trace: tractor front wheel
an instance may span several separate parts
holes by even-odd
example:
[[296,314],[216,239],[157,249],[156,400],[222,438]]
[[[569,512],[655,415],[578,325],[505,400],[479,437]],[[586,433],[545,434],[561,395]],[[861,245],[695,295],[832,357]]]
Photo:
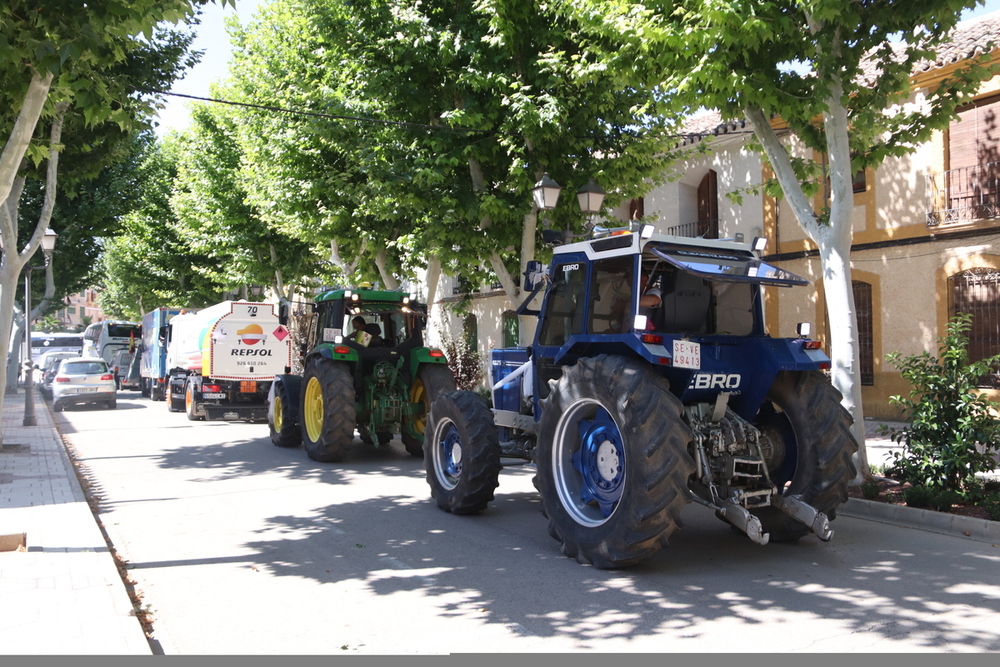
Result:
[[663,548],[672,532],[682,526],[680,511],[689,501],[686,487],[695,465],[687,450],[693,433],[681,417],[683,406],[670,392],[665,380],[641,363],[623,357],[602,355],[569,366],[542,402],[536,458],[537,472],[535,479],[551,535],[561,542],[564,555],[600,568],[624,567],[640,562]]
[[493,499],[501,466],[500,457],[501,451],[492,412],[478,394],[467,391],[456,391],[443,394],[432,404],[424,446],[424,463],[432,496],[443,510],[457,514],[469,514],[484,510]]
[[425,364],[418,372],[417,377],[411,386],[410,393],[410,402],[423,404],[423,409],[421,413],[415,416],[402,425],[401,432],[401,439],[408,453],[416,457],[423,456],[423,446],[427,417],[434,401],[440,396],[447,392],[456,391],[456,384],[452,372],[446,364]]
[[336,462],[344,460],[348,454],[353,441],[356,417],[356,401],[353,379],[346,365],[319,356],[308,363],[303,378],[302,402],[300,412],[303,434],[302,441],[307,454],[311,459],[321,462]]
[[271,441],[277,447],[289,448],[299,446],[302,442],[302,431],[298,422],[298,417],[295,402],[289,394],[289,390],[283,381],[276,379],[272,385],[271,391],[269,415],[268,421]]

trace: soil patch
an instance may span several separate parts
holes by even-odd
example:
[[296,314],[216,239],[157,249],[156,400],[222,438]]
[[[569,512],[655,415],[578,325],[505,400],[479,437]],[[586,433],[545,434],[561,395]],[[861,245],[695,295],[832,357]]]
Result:
[[[907,483],[903,483],[883,477],[873,477],[879,484],[879,495],[875,498],[865,498],[859,486],[849,486],[849,497],[897,505],[906,506],[903,496],[904,492],[913,485]],[[951,505],[947,513],[988,520],[989,517],[985,509],[974,504],[968,503],[956,503]],[[920,508],[932,511],[938,511],[931,508]]]

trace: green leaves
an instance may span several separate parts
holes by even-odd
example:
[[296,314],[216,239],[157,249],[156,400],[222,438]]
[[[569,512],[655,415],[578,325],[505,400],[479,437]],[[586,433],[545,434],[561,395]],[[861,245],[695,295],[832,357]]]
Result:
[[895,441],[905,445],[904,452],[896,454],[896,460],[890,472],[906,481],[931,487],[963,491],[974,486],[977,474],[995,469],[994,452],[1000,451],[1000,423],[992,412],[997,408],[976,390],[979,379],[1000,362],[1000,355],[975,362],[969,362],[967,333],[971,327],[972,315],[960,313],[948,323],[946,336],[939,338],[939,350],[936,358],[927,353],[902,357],[897,351],[887,355],[887,360],[899,369],[902,376],[912,387],[909,397],[891,396],[890,402],[901,407],[910,421],[909,426],[901,429],[884,429]]

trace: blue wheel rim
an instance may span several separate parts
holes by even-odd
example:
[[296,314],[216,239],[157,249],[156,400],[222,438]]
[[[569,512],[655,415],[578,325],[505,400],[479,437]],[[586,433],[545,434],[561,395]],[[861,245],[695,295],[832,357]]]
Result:
[[600,526],[613,515],[621,499],[625,487],[626,457],[624,441],[619,428],[606,408],[595,400],[581,399],[567,407],[562,415],[556,429],[552,453],[552,462],[557,494],[563,506],[574,521],[586,527]]
[[463,463],[463,449],[460,434],[454,422],[448,420],[444,420],[436,425],[434,436],[434,446],[431,452],[435,474],[443,487],[450,490],[457,486],[461,478]]

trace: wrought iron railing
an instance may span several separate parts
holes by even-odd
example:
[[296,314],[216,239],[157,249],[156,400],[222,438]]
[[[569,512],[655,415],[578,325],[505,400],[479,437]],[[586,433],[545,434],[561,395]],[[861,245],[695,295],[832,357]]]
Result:
[[926,195],[927,199],[926,212],[927,226],[931,227],[1000,217],[1000,161],[927,175]]
[[671,235],[689,238],[717,238],[718,222],[718,218],[713,218],[700,221],[685,223],[667,228],[666,233]]

